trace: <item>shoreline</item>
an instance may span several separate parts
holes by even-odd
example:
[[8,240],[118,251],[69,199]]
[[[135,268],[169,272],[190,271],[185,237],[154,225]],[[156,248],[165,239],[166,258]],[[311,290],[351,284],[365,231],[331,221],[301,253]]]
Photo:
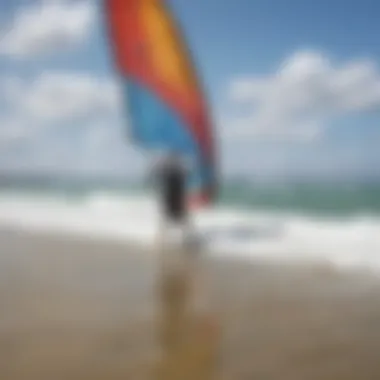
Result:
[[[228,264],[241,263],[251,266],[259,266],[267,269],[271,269],[281,271],[293,271],[325,273],[334,276],[347,276],[355,278],[362,277],[380,282],[380,269],[371,269],[366,266],[340,266],[321,258],[307,258],[303,259],[299,258],[283,259],[272,257],[266,258],[262,256],[257,257],[253,256],[248,257],[240,254],[235,255],[232,249],[222,252],[216,252],[206,248],[202,253],[204,259]],[[125,248],[129,254],[136,254],[151,257],[157,257],[157,251],[152,245],[134,241],[126,236],[120,236],[101,234],[97,235],[79,231],[50,231],[42,229],[40,230],[27,227],[15,226],[7,226],[0,224],[0,239],[4,234],[13,237],[29,238],[38,240],[41,239],[51,241],[62,244],[77,244],[96,247],[110,247],[121,250]]]

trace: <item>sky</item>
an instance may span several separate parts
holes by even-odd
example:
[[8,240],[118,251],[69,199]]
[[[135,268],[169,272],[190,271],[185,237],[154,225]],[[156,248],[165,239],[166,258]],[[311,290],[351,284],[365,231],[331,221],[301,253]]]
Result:
[[[380,3],[376,0],[207,0],[168,0],[169,4],[180,22],[195,59],[210,105],[217,140],[221,171],[224,176],[244,176],[248,178],[319,178],[380,179],[380,46],[378,42]],[[58,175],[119,176],[133,178],[144,173],[148,160],[138,148],[131,145],[127,138],[127,121],[124,116],[118,86],[118,79],[113,66],[98,0],[1,0],[0,5],[0,172],[29,173],[50,172]]]

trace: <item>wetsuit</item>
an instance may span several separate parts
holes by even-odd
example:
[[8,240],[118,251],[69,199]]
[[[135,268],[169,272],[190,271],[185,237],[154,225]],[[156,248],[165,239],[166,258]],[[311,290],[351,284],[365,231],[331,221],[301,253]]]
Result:
[[161,170],[162,202],[165,216],[169,220],[177,222],[183,221],[186,217],[186,170],[180,163],[172,162],[163,166]]

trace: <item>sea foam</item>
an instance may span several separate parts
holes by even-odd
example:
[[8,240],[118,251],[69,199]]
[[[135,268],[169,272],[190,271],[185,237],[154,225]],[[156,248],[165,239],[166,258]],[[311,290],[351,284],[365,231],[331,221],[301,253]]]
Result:
[[[251,210],[247,211],[224,207],[197,212],[193,217],[194,226],[207,252],[220,257],[237,257],[243,259],[260,259],[279,262],[325,262],[341,269],[364,268],[380,272],[380,218],[363,215],[348,217],[325,218],[288,212],[278,213]],[[0,224],[4,227],[58,234],[80,235],[93,239],[104,239],[137,243],[149,247],[155,244],[155,238],[160,221],[157,203],[152,196],[125,196],[99,192],[90,194],[80,199],[67,198],[63,196],[43,196],[30,194],[0,193]]]

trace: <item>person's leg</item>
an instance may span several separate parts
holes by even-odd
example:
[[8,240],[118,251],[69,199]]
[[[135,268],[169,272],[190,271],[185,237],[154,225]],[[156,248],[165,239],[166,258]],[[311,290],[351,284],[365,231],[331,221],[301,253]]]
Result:
[[161,267],[164,271],[171,270],[178,270],[185,265],[184,258],[183,233],[183,229],[181,224],[178,220],[174,218],[169,218],[166,214],[166,217],[162,218],[161,223],[159,234],[160,236],[160,258],[159,258]]
[[182,248],[185,253],[196,254],[199,248],[197,238],[193,221],[187,215],[179,221],[180,239],[180,243]]

